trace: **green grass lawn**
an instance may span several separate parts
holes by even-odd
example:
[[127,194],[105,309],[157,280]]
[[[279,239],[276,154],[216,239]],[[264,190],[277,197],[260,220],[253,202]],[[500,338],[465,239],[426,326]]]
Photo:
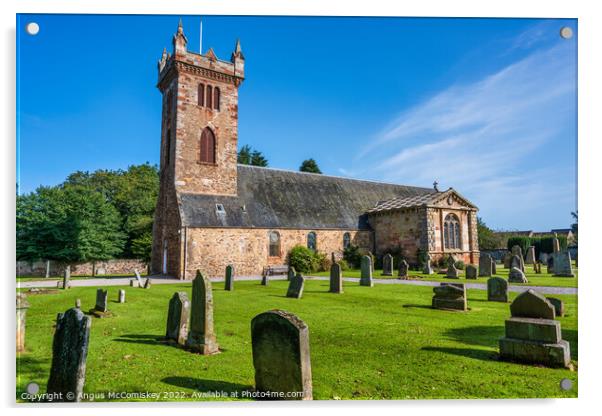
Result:
[[[577,287],[578,275],[578,269],[573,266],[574,278],[559,277],[555,277],[550,274],[546,273],[546,267],[542,266],[542,274],[535,274],[531,265],[525,265],[525,274],[528,280],[527,284],[515,283],[511,283],[512,285],[525,286],[539,286],[562,287]],[[428,281],[442,282],[444,281],[448,282],[451,280],[446,278],[444,274],[437,274],[427,275],[420,272],[410,271],[409,274],[412,278]],[[343,272],[343,277],[354,277],[359,278],[361,273],[360,269],[351,269]],[[385,279],[390,278],[397,279],[397,270],[394,271],[394,276],[382,276],[382,268],[374,271],[373,278],[381,278]],[[503,268],[503,265],[497,265],[497,276],[508,279],[509,269]],[[466,280],[467,283],[481,283],[486,284],[488,277],[480,277],[475,280]],[[329,276],[329,272],[319,272],[310,274],[314,276]],[[464,272],[462,269],[460,272],[460,279],[465,281]]]
[[[172,392],[172,396],[161,396],[159,400],[199,400],[192,397],[194,393],[209,391],[241,392],[254,386],[254,375],[250,337],[250,321],[256,314],[275,308],[284,309],[299,315],[309,326],[314,399],[398,399],[577,397],[577,372],[573,371],[497,361],[498,339],[504,335],[504,320],[509,317],[509,304],[486,301],[486,290],[468,290],[469,312],[453,312],[430,309],[432,288],[406,285],[376,285],[373,289],[346,282],[343,295],[328,294],[328,281],[307,281],[303,299],[285,298],[287,281],[271,281],[266,288],[256,281],[236,282],[234,292],[224,292],[222,283],[214,283],[215,327],[222,353],[212,356],[197,355],[156,341],[164,335],[169,298],[176,291],[187,291],[190,297],[191,285],[154,285],[150,290],[126,288],[127,304],[115,303],[119,287],[109,287],[109,306],[115,317],[102,319],[93,318],[84,392]],[[53,326],[57,314],[73,306],[76,298],[81,298],[83,311],[94,306],[96,288],[76,288],[54,294],[29,296],[30,308],[27,316],[26,351],[17,358],[17,399],[29,381],[38,382],[43,393],[49,375]],[[566,302],[568,316],[561,318],[564,339],[569,340],[575,367],[577,359],[577,297],[558,296]],[[575,387],[566,393],[558,388],[562,378],[571,378]]]

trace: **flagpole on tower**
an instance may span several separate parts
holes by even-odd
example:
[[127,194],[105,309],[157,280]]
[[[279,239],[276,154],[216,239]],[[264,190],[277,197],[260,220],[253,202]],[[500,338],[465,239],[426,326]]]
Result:
[[203,34],[203,30],[202,17],[200,17],[200,41],[199,52],[202,56],[202,46]]

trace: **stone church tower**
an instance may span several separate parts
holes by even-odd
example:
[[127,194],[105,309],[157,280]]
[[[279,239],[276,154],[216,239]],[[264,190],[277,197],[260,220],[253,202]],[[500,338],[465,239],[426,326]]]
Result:
[[219,60],[211,48],[205,55],[187,51],[187,41],[181,20],[173,37],[173,50],[171,54],[164,50],[158,65],[158,88],[162,94],[161,148],[160,167],[160,191],[155,214],[151,272],[178,275],[185,257],[185,250],[181,242],[184,237],[179,210],[180,194],[198,194],[232,196],[236,195],[237,188],[238,89],[244,78],[244,57],[238,41],[229,62]]

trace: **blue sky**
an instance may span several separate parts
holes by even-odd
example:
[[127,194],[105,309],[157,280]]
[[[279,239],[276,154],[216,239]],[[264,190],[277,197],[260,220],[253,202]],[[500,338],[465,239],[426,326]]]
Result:
[[[324,18],[203,16],[203,53],[212,46],[220,59],[228,59],[238,37],[246,57],[245,80],[239,91],[239,146],[247,144],[264,152],[272,167],[297,170],[303,158],[315,157],[325,174],[345,176],[430,187],[436,178],[441,189],[453,187],[480,207],[480,215],[492,228],[545,230],[568,227],[571,222],[570,211],[576,210],[577,22],[571,19]],[[37,186],[58,184],[74,170],[117,169],[144,162],[159,163],[161,98],[156,86],[158,60],[164,47],[171,51],[171,39],[180,16],[19,15],[17,19],[17,125],[18,143],[17,166],[21,192],[33,191]],[[199,51],[199,16],[182,16],[189,50]],[[41,29],[37,36],[28,36],[23,29],[30,20],[39,23]],[[559,29],[569,25],[575,34],[570,40],[559,37]]]

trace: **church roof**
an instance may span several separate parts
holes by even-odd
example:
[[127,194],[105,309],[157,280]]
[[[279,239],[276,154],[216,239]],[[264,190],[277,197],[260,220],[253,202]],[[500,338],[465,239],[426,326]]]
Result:
[[451,196],[459,200],[465,207],[476,209],[476,206],[469,201],[452,188],[450,188],[443,192],[434,192],[417,195],[401,196],[386,200],[380,201],[373,207],[366,212],[369,214],[407,208],[423,206],[434,206]]
[[180,209],[183,226],[194,227],[236,227],[314,229],[368,229],[367,212],[379,202],[396,198],[425,198],[430,195],[437,194],[434,189],[400,185],[369,181],[243,165],[238,165],[238,196],[207,195],[184,193],[180,194]]

